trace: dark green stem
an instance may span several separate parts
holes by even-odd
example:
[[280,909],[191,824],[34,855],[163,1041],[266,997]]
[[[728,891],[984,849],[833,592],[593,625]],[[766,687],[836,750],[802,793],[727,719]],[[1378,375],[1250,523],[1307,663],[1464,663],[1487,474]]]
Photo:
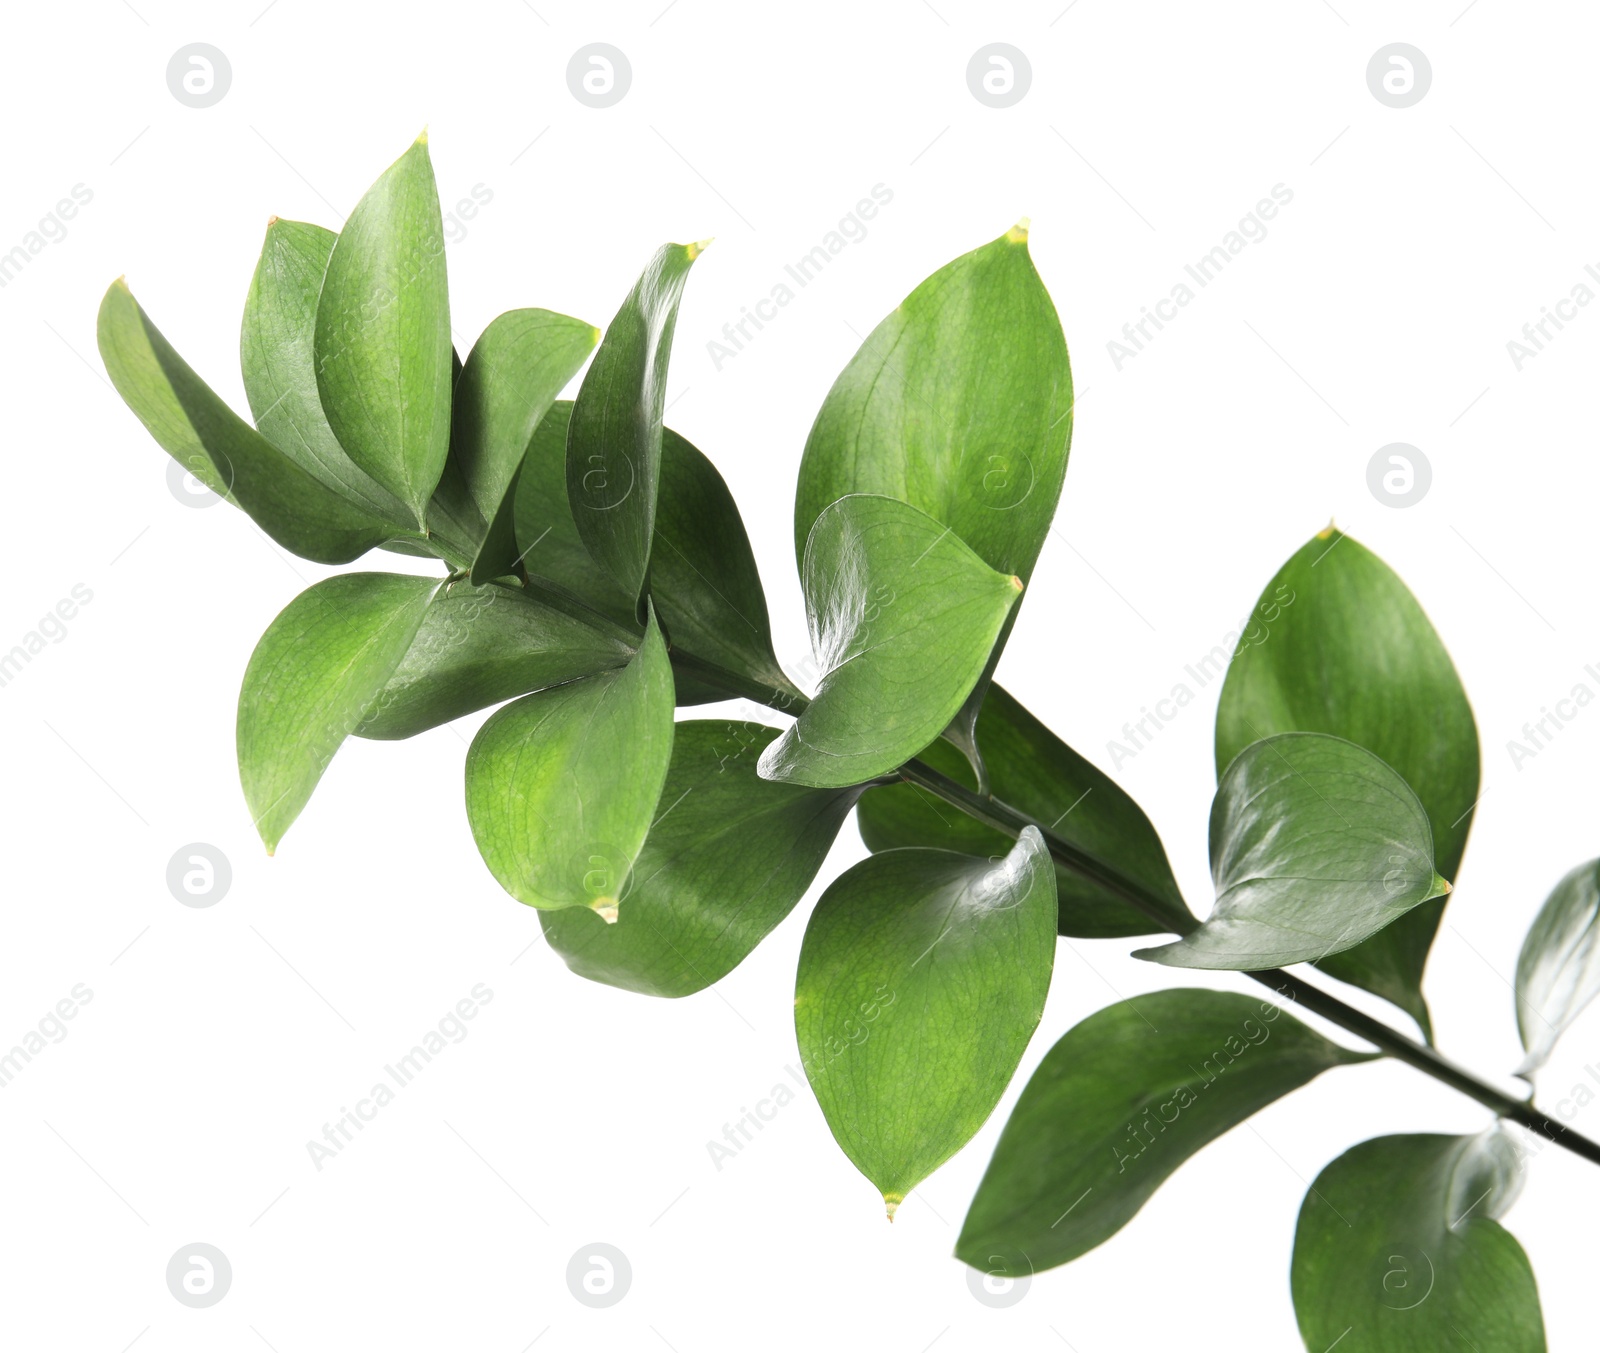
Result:
[[[1394,1029],[1295,975],[1275,969],[1243,973],[1281,997],[1322,1017],[1400,1061],[1470,1097],[1496,1114],[1591,1162],[1600,1165],[1600,1146],[1526,1102],[1507,1094],[1442,1056],[1434,1049]],[[978,821],[1015,839],[1028,825],[1038,829],[1054,859],[1065,869],[1093,882],[1170,933],[1174,928],[1170,907],[1108,863],[1072,844],[1023,812],[989,794],[977,793],[915,758],[901,766],[898,777],[933,794]],[[679,652],[673,660],[703,681],[787,714],[798,715],[809,701]]]

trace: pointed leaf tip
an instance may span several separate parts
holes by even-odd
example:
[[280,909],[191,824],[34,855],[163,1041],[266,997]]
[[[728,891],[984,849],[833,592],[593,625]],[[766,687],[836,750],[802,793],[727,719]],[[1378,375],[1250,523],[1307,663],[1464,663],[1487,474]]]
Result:
[[1008,242],[1015,244],[1021,243],[1025,244],[1028,240],[1031,223],[1030,217],[1023,216],[1010,228],[1005,237]]
[[425,126],[416,138],[414,144],[427,146],[429,142],[429,137],[428,128]]
[[685,247],[688,259],[692,262],[714,242],[714,237],[707,238],[690,244]]
[[615,925],[618,920],[618,904],[614,899],[601,897],[590,904],[592,909],[608,925]]
[[897,1195],[885,1194],[884,1198],[887,1221],[892,1224],[899,1206],[903,1199]]

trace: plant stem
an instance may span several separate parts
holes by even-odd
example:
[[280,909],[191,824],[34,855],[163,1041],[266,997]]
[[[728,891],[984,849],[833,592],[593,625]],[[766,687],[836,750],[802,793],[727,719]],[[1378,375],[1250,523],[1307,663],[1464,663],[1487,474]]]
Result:
[[[1317,1014],[1384,1052],[1484,1105],[1496,1114],[1599,1166],[1600,1146],[1526,1102],[1504,1093],[1421,1042],[1394,1029],[1301,978],[1279,969],[1243,973],[1287,1000]],[[1023,812],[988,794],[977,793],[915,758],[900,767],[899,779],[923,788],[979,822],[1014,838],[1028,825],[1038,829],[1054,859],[1065,868],[1092,882],[1172,933],[1175,928],[1171,909],[1113,866],[1072,844]],[[798,715],[809,701],[677,651],[673,661],[708,683],[790,715]]]
[[[1308,982],[1281,969],[1245,972],[1246,976],[1272,989],[1276,994],[1319,1015],[1401,1061],[1483,1104],[1498,1116],[1513,1121],[1593,1163],[1600,1164],[1600,1145],[1554,1120],[1530,1103],[1507,1095],[1424,1044],[1371,1017]],[[1094,882],[1170,931],[1174,926],[1168,909],[1115,869],[1059,837],[1026,814],[991,796],[979,795],[915,759],[901,768],[901,779],[926,789],[978,820],[1013,837],[1030,824],[1039,830],[1054,859],[1066,868]]]

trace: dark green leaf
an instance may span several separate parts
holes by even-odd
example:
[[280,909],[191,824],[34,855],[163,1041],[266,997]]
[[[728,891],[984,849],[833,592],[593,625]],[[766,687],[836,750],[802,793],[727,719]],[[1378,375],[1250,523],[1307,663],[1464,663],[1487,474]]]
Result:
[[690,268],[706,243],[663,246],[652,259],[609,327],[583,382],[572,412],[566,458],[567,497],[580,540],[631,602],[644,591],[655,523],[667,373],[679,302]]
[[569,616],[519,588],[497,584],[475,587],[464,581],[451,584],[433,602],[403,659],[363,716],[357,735],[382,739],[405,738],[490,705],[627,664],[635,651],[621,640]]
[[98,316],[98,346],[114,387],[158,443],[195,478],[244,509],[272,539],[292,552],[320,563],[339,564],[351,561],[385,540],[394,529],[351,503],[284,454],[235,413],[183,361],[137,303],[121,278],[108,289]]
[[[1473,715],[1457,673],[1435,630],[1405,584],[1374,554],[1330,526],[1294,555],[1268,585],[1229,667],[1218,710],[1216,753],[1218,775],[1247,744],[1271,734],[1292,731],[1324,732],[1357,742],[1386,761],[1415,791],[1431,819],[1438,871],[1455,881],[1479,792],[1479,745]],[[1420,988],[1426,958],[1443,911],[1443,900],[1426,904],[1356,948],[1324,963],[1327,972],[1397,1003],[1429,1031],[1429,1016]],[[1227,655],[1220,648],[1202,666],[1220,667]]]
[[1241,995],[1195,990],[1170,990],[1134,997],[1096,1013],[1066,1033],[1047,1054],[1017,1101],[963,1225],[955,1253],[968,1265],[1013,1278],[1071,1261],[1101,1244],[1128,1223],[1167,1178],[1208,1143],[1330,1068],[1366,1060],[1371,1056],[1339,1048],[1269,1002]]
[[1517,1173],[1516,1148],[1495,1128],[1480,1136],[1404,1135],[1375,1138],[1351,1149],[1321,1172],[1307,1195],[1298,1221],[1290,1281],[1301,1334],[1309,1353],[1320,1353],[1337,1345],[1338,1353],[1545,1353],[1546,1342],[1536,1282],[1523,1247],[1497,1222],[1514,1197]]
[[[674,430],[664,427],[655,533],[650,575],[652,596],[675,656],[687,652],[772,688],[796,694],[773,654],[769,619],[760,577],[736,503],[711,461]],[[516,492],[516,535],[530,571],[556,582],[619,623],[632,623],[633,604],[594,563],[580,538],[565,499],[565,449],[570,403],[557,402],[537,431],[524,463]],[[706,691],[698,699],[724,699],[727,693]],[[680,673],[679,704],[686,704],[683,678]]]
[[302,810],[336,750],[356,727],[407,651],[438,588],[438,579],[376,573],[335,575],[301,593],[269,626],[251,656],[241,689],[237,726],[238,760],[246,801],[270,853]]
[[1557,1040],[1600,991],[1600,859],[1574,868],[1556,885],[1527,934],[1518,961],[1515,986],[1518,1026],[1527,1057],[1517,1074],[1528,1076],[1546,1061]]
[[321,407],[313,349],[316,314],[323,277],[337,236],[317,225],[272,218],[247,299],[241,333],[241,364],[247,397],[259,431],[296,464],[370,514],[391,524],[397,536],[416,534],[409,508],[349,459],[329,425]]
[[854,1164],[883,1193],[891,1219],[906,1194],[969,1140],[998,1103],[1040,1018],[1051,977],[1055,944],[1055,893],[1050,858],[1037,829],[1029,827],[1007,856],[992,862],[938,850],[914,849],[886,852],[859,863],[832,884],[817,905],[804,936],[796,984],[795,1023],[803,1064],[835,1139]]
[[452,354],[443,226],[425,133],[386,171],[358,203],[334,245],[318,302],[314,349],[321,402],[333,431],[352,461],[410,507],[419,525],[425,524],[427,505],[444,467],[450,435]]
[[525,696],[498,711],[482,726],[468,753],[465,783],[468,815],[481,855],[503,888],[520,901],[541,908],[586,906],[615,921],[620,894],[650,827],[671,756],[673,695],[671,668],[653,613],[640,650],[626,667]]
[[755,723],[706,720],[678,722],[658,815],[623,893],[617,923],[609,926],[582,908],[540,913],[545,936],[576,973],[594,980],[656,996],[678,997],[702,990],[730,972],[786,917],[813,880],[857,796],[854,790],[815,790],[764,781],[755,772],[757,756],[778,731]]
[[516,479],[535,431],[560,392],[581,367],[599,337],[599,331],[586,323],[539,308],[508,311],[492,321],[471,349],[454,392],[451,456],[459,465],[463,484],[480,518],[487,526],[487,535],[472,568],[472,580],[479,583],[512,572],[519,561],[512,519]]
[[1210,818],[1210,855],[1218,900],[1205,924],[1170,945],[1138,951],[1136,956],[1175,966],[1253,971],[1318,960],[1351,947],[1451,886],[1434,871],[1429,820],[1415,794],[1391,768],[1359,745],[1323,734],[1288,732],[1249,745],[1230,765],[1221,778]]
[[1018,578],[994,571],[949,528],[904,502],[876,495],[850,495],[831,505],[817,520],[807,546],[802,576],[813,649],[821,676],[816,695],[795,723],[762,757],[761,772],[767,777],[822,787],[859,783],[900,766],[934,739],[949,723],[986,666],[993,644],[1023,585]]
[[[1092,856],[1114,865],[1166,904],[1174,934],[1193,926],[1157,833],[1139,806],[1113,781],[1062,742],[1000,686],[991,690],[977,725],[994,795]],[[912,845],[947,848],[986,857],[1009,849],[1008,839],[913,785],[901,784],[868,790],[859,805],[858,822],[863,840],[873,852]],[[1056,871],[1060,934],[1087,937],[1117,937],[1159,933],[1162,928],[1098,885],[1058,865]],[[965,778],[966,765],[951,744],[935,741],[918,756],[958,782]]]

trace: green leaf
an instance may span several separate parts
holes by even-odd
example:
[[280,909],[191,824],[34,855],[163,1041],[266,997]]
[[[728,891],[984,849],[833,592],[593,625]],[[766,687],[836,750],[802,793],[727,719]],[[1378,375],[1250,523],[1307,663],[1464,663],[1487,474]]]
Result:
[[[1387,762],[1415,791],[1431,821],[1438,870],[1455,881],[1479,792],[1479,743],[1473,715],[1455,668],[1427,617],[1404,583],[1373,553],[1330,526],[1298,551],[1267,586],[1229,667],[1218,710],[1215,756],[1219,775],[1246,745],[1274,733],[1298,731],[1329,733],[1360,744]],[[1330,974],[1386,998],[1411,1014],[1431,1038],[1428,1009],[1420,991],[1423,969],[1445,905],[1442,900],[1424,905],[1365,943],[1322,964]],[[1219,667],[1226,655],[1219,649],[1201,667]]]
[[850,495],[831,505],[817,520],[807,545],[802,577],[813,649],[821,677],[816,695],[795,724],[762,755],[761,772],[765,777],[824,787],[859,783],[900,766],[934,739],[948,724],[985,669],[993,645],[1023,585],[1018,578],[994,571],[948,527],[903,502],[875,495]]
[[[797,695],[773,653],[770,624],[760,576],[736,502],[712,462],[677,432],[664,427],[650,589],[675,658],[686,652],[764,685]],[[558,401],[538,428],[523,465],[515,493],[516,533],[528,570],[557,583],[617,622],[631,625],[635,611],[629,598],[595,565],[578,534],[566,501],[565,452],[570,403]],[[683,673],[679,673],[679,704],[727,698],[726,692],[700,691],[690,700]]]
[[755,772],[757,756],[778,731],[756,723],[703,720],[678,723],[659,811],[622,896],[617,923],[611,926],[582,908],[539,914],[546,937],[574,972],[590,979],[651,995],[675,998],[700,991],[730,973],[789,913],[812,882],[858,794],[854,790],[816,790],[764,781]]
[[466,771],[467,812],[481,855],[501,885],[517,900],[541,908],[587,906],[614,921],[621,892],[649,829],[670,760],[673,741],[673,686],[665,645],[652,612],[641,648],[628,666],[523,697],[500,710],[485,723],[469,749]]
[[1037,830],[1029,826],[1009,854],[993,863],[939,850],[909,849],[876,855],[851,868],[827,889],[812,915],[802,943],[796,986],[795,1023],[803,1064],[834,1137],[851,1161],[883,1193],[891,1219],[906,1194],[967,1142],[995,1108],[1041,1016],[1053,966],[1056,906],[1050,857]]
[[131,295],[124,280],[119,279],[107,290],[98,315],[98,346],[114,387],[162,448],[208,488],[244,509],[274,541],[296,554],[322,564],[343,564],[360,556],[392,535],[392,527],[352,504],[296,463],[232,411],[196,374],[174,350]]
[[1376,1138],[1352,1148],[1321,1172],[1307,1194],[1297,1225],[1290,1282],[1301,1334],[1309,1353],[1320,1353],[1336,1344],[1340,1353],[1456,1353],[1464,1349],[1496,1353],[1545,1353],[1546,1342],[1536,1282],[1523,1247],[1498,1222],[1515,1194],[1516,1148],[1495,1128],[1480,1136],[1402,1135]]
[[425,526],[427,505],[444,467],[450,437],[452,353],[444,238],[435,180],[424,134],[386,171],[358,203],[334,245],[321,290],[315,325],[316,376],[327,420],[350,459],[411,508],[419,525]]
[[1247,746],[1224,772],[1212,807],[1209,853],[1218,900],[1205,924],[1170,945],[1138,951],[1135,956],[1175,966],[1253,971],[1318,960],[1356,945],[1420,904],[1449,891],[1450,885],[1435,873],[1428,817],[1410,787],[1380,759],[1356,744],[1323,734],[1288,732]]
[[259,431],[289,459],[366,512],[392,524],[396,535],[415,535],[408,507],[351,461],[334,434],[321,407],[314,354],[315,319],[323,277],[337,236],[318,225],[272,218],[247,298],[241,334],[241,364],[247,397]]
[[869,336],[829,392],[809,435],[799,475],[795,516],[796,551],[802,561],[812,526],[830,504],[848,494],[873,492],[910,502],[956,533],[994,569],[1028,579],[1050,526],[1064,479],[1072,424],[1073,392],[1066,345],[1053,304],[1029,257],[1026,229],[1021,227],[953,261],[924,281]]
[[1016,1278],[1070,1261],[1097,1247],[1126,1225],[1167,1178],[1205,1145],[1330,1068],[1368,1060],[1373,1056],[1340,1048],[1268,1002],[1237,994],[1178,989],[1133,997],[1092,1015],[1065,1034],[1043,1059],[1016,1103],[962,1226],[956,1257],[987,1272]]
[[1545,1063],[1559,1038],[1600,991],[1600,859],[1575,867],[1555,886],[1529,930],[1518,959],[1515,986],[1518,1028],[1527,1057],[1517,1074],[1527,1077]]
[[365,713],[356,734],[377,739],[403,739],[501,701],[627,665],[635,650],[620,640],[574,618],[517,587],[494,584],[478,587],[461,581],[445,587],[430,608],[404,657]]
[[438,588],[438,579],[377,573],[337,574],[299,594],[269,626],[249,659],[241,691],[237,724],[238,759],[245,798],[270,854],[305,805],[334,753],[354,730],[407,651]]
[[488,532],[472,569],[472,580],[477,584],[512,572],[519,561],[513,519],[516,480],[534,433],[563,387],[574,377],[599,338],[599,330],[581,321],[538,308],[505,312],[492,321],[472,347],[454,392],[451,455],[460,468],[463,484]]
[[[1092,856],[1115,865],[1165,904],[1175,934],[1195,925],[1175,881],[1159,837],[1141,808],[1112,780],[1066,745],[1000,686],[991,690],[977,725],[994,795]],[[858,808],[858,824],[864,841],[873,852],[907,846],[941,847],[981,856],[997,855],[1010,847],[1008,838],[937,800],[916,785],[900,784],[867,790]],[[1099,885],[1057,865],[1056,872],[1060,934],[1085,937],[1119,937],[1159,933],[1163,928]],[[949,743],[935,741],[917,755],[936,769],[971,786],[962,757]]]
[[690,268],[706,243],[663,246],[654,256],[612,322],[581,385],[571,417],[566,458],[567,496],[580,540],[630,601],[637,601],[645,586],[655,524],[667,373],[679,302]]
[[[907,501],[952,529],[994,569],[1028,581],[1053,519],[1065,476],[1073,422],[1074,394],[1067,348],[1055,308],[1030,258],[1025,221],[1000,238],[954,260],[923,281],[868,337],[829,391],[808,438],[798,478],[795,512],[795,551],[802,560],[809,531],[827,506],[848,493],[877,493]],[[1018,611],[1013,611],[984,672],[954,716],[947,736],[981,769],[973,726]]]

